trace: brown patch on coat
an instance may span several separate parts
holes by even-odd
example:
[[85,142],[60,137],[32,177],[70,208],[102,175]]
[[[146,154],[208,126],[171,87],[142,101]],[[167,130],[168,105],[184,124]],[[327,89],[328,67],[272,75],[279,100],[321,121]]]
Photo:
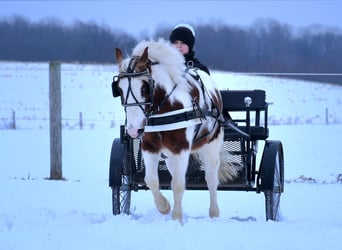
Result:
[[221,129],[220,125],[216,125],[213,131],[209,131],[207,127],[202,130],[194,140],[191,150],[195,151],[196,150],[200,148],[204,145],[213,141],[218,138]]
[[147,151],[153,153],[158,153],[162,147],[161,138],[160,134],[157,132],[145,132],[142,138],[141,145],[141,150]]
[[189,149],[189,141],[187,141],[185,134],[186,128],[181,128],[183,129],[179,129],[170,131],[166,131],[160,132],[162,138],[162,142],[163,146],[170,150],[173,154],[178,154],[183,150]]
[[191,97],[197,99],[197,101],[199,101],[200,95],[199,89],[198,88],[194,86],[191,90],[190,95],[191,93]]
[[148,132],[144,133],[144,135],[142,139],[141,149],[152,153],[159,153],[163,148],[167,148],[169,150],[174,154],[178,154],[183,150],[189,149],[189,143],[186,138],[185,135],[185,128],[174,130],[170,131],[154,132]]
[[165,100],[166,94],[167,94],[165,90],[158,86],[156,86],[154,91],[153,102],[153,106],[155,109],[158,107],[159,110],[155,110],[157,112],[154,114],[160,114],[184,108],[184,106],[181,102],[177,101],[176,101],[171,104],[170,100],[166,99]]
[[208,143],[208,137],[210,134],[210,133],[207,127],[201,130],[201,131],[194,140],[192,147],[192,150],[196,150],[200,148],[207,143]]

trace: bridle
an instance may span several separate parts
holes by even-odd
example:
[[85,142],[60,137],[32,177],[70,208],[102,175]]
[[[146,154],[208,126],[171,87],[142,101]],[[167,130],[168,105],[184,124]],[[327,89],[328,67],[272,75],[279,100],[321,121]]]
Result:
[[[136,66],[135,61],[138,57],[132,57],[127,68],[126,72],[121,72],[117,75],[113,77],[112,88],[112,92],[114,97],[121,96],[121,100],[121,104],[125,109],[128,107],[138,106],[142,111],[147,119],[152,115],[159,111],[168,98],[169,98],[176,88],[177,86],[177,82],[173,87],[169,93],[165,95],[165,96],[160,102],[160,103],[153,107],[154,104],[155,82],[150,72],[147,67],[144,71],[138,72],[134,72],[135,66]],[[136,77],[140,77],[142,76],[146,76],[149,90],[148,96],[148,101],[141,102],[137,98],[132,90],[132,78]],[[127,92],[125,98],[122,97],[122,94],[119,90],[119,81],[124,78],[128,78],[128,87]],[[128,97],[131,95],[134,101],[134,102],[128,104]],[[147,62],[152,66],[158,64],[158,62]],[[147,106],[150,108],[143,108]]]
[[[127,68],[126,72],[121,72],[113,77],[112,88],[113,97],[116,97],[121,96],[121,104],[125,109],[125,111],[127,107],[138,106],[146,116],[146,112],[144,108],[147,105],[151,107],[153,102],[154,84],[154,80],[151,75],[147,68],[146,70],[139,72],[134,72],[136,64],[135,66],[134,62],[137,57],[132,57]],[[132,90],[132,78],[138,77],[142,77],[140,76],[146,76],[147,78],[147,82],[149,90],[149,94],[148,96],[149,100],[144,102],[139,101]],[[120,95],[122,94],[119,90],[119,83],[122,78],[128,78],[128,87],[125,99]],[[128,99],[129,95],[131,95],[134,101],[135,102],[129,103],[128,104]],[[157,64],[157,62],[150,62],[151,66]]]
[[[117,75],[113,77],[112,90],[114,98],[115,97],[121,96],[121,94],[118,88],[118,85],[121,79],[126,78],[128,78],[128,87],[127,91],[126,96],[125,98],[122,98],[122,102],[121,104],[123,107],[138,106],[142,108],[143,110],[142,106],[147,105],[152,105],[152,98],[148,101],[142,102],[137,99],[133,91],[132,90],[132,86],[131,79],[135,77],[146,76],[147,76],[148,81],[147,82],[149,86],[150,92],[149,97],[153,96],[154,88],[154,81],[152,77],[149,72],[146,69],[145,71],[128,73],[127,72],[123,73],[122,72]],[[129,103],[128,104],[128,99],[129,95],[131,95],[135,102]]]

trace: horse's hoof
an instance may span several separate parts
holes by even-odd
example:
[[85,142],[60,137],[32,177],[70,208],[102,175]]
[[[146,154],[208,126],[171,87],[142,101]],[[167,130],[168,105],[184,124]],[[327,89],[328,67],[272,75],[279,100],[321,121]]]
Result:
[[174,213],[173,211],[172,218],[174,220],[175,220],[179,221],[182,226],[183,224],[182,215],[178,213]]
[[213,208],[215,209],[209,209],[209,214],[210,218],[212,218],[219,217],[220,213],[220,212],[218,208]]
[[166,205],[165,209],[158,209],[161,214],[166,215],[170,213],[171,209],[170,203],[167,201],[166,200]]
[[219,214],[210,214],[210,218],[215,218],[219,217]]

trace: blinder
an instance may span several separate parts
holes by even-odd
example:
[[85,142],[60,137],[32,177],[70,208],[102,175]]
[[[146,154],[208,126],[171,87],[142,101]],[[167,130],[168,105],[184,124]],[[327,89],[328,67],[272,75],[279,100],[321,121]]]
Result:
[[119,90],[118,85],[120,80],[119,76],[115,76],[113,77],[112,88],[112,94],[114,98],[117,97],[119,97],[121,94]]

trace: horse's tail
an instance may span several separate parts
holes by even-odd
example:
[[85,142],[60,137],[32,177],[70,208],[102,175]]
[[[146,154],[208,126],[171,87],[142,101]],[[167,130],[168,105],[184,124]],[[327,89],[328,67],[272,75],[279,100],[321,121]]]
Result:
[[231,181],[235,179],[239,176],[239,172],[242,168],[243,167],[240,162],[237,162],[234,158],[231,153],[224,149],[223,144],[220,150],[220,158],[219,175],[219,179],[220,183],[226,183]]

